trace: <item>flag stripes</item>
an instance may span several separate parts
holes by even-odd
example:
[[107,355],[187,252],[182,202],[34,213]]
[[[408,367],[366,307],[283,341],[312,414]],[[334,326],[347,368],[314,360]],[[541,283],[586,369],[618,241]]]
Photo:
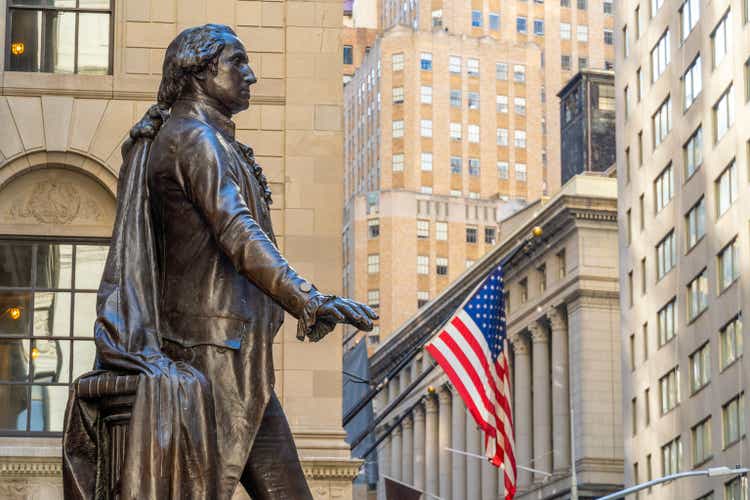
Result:
[[497,268],[491,273],[425,348],[443,369],[478,425],[485,432],[485,444],[487,456],[495,466],[503,467],[506,500],[512,500],[516,490],[516,468],[514,444],[506,327],[504,314],[502,268]]

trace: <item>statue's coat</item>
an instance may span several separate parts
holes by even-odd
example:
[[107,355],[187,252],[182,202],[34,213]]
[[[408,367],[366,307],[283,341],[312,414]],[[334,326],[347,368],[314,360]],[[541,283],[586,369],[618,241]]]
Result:
[[[265,181],[253,158],[251,149],[235,141],[233,122],[201,99],[177,100],[168,115],[154,106],[141,123],[147,129],[154,120],[164,124],[152,141],[148,133],[125,144],[118,196],[118,208],[111,246],[98,295],[95,331],[98,370],[82,377],[98,376],[102,370],[141,375],[133,411],[120,488],[120,499],[229,499],[238,483],[269,400],[275,397],[272,345],[286,310],[299,320],[299,335],[323,335],[335,325],[314,318],[323,296],[291,268],[276,248],[268,204],[270,198]],[[63,455],[66,498],[103,498],[97,490],[97,463],[96,404],[77,398],[74,383],[66,415]]]

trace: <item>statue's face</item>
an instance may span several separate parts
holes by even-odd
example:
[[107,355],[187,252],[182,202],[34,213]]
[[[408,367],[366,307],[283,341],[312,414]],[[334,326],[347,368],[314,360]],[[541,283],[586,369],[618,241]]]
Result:
[[225,39],[226,43],[218,58],[216,66],[216,74],[210,71],[206,71],[204,86],[206,93],[224,105],[233,115],[249,108],[250,86],[258,81],[249,65],[248,57],[244,45],[235,36],[227,35]]

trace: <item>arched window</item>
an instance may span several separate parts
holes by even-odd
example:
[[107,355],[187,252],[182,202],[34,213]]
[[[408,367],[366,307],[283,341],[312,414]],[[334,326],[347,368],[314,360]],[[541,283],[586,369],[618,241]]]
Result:
[[34,170],[13,179],[0,189],[0,403],[0,435],[61,433],[69,384],[83,373],[93,368],[94,356],[93,327],[96,316],[96,294],[107,254],[114,213],[114,198],[95,180],[88,176],[65,168],[52,167]]

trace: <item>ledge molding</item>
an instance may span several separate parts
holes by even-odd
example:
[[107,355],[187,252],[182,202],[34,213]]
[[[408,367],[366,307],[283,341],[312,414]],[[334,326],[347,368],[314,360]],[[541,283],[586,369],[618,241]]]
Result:
[[[51,477],[58,478],[62,476],[62,461],[60,457],[46,456],[48,457],[14,456],[9,455],[0,457],[0,481],[15,479]],[[300,460],[305,475],[308,480],[327,480],[351,482],[359,473],[363,461],[358,459],[340,458],[309,458]]]
[[[2,87],[1,94],[7,96],[29,97],[52,96],[66,96],[84,99],[105,99],[139,101],[155,102],[156,98],[156,92],[130,91],[119,91],[88,89],[66,88],[37,88],[15,87]],[[251,96],[251,105],[277,105],[282,106],[286,104],[286,98],[282,96]]]
[[62,474],[62,461],[60,457],[38,457],[22,456],[18,457],[12,456],[2,456],[0,459],[0,479],[7,479],[37,477],[60,477]]

